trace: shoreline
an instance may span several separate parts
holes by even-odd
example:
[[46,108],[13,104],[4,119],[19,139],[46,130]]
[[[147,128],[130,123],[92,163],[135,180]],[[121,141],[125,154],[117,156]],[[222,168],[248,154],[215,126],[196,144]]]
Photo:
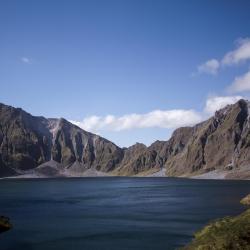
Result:
[[200,176],[193,176],[189,177],[183,176],[123,176],[115,175],[95,176],[29,176],[29,177],[21,175],[16,176],[2,177],[1,176],[0,180],[22,180],[41,179],[76,179],[85,178],[83,179],[90,178],[136,178],[140,179],[142,178],[146,178],[169,179],[178,179],[198,181],[206,180],[217,181],[250,181],[249,177],[244,179],[230,178],[203,178]]

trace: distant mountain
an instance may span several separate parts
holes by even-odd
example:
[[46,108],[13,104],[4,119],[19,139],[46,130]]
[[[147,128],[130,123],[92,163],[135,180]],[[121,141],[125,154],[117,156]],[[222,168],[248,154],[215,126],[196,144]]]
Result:
[[175,130],[171,138],[167,141],[157,141],[148,147],[142,144],[138,143],[128,148],[120,148],[113,143],[97,135],[85,131],[63,119],[47,119],[43,117],[36,117],[29,114],[22,109],[0,104],[0,177],[19,175],[26,177],[47,177],[54,176],[58,177],[77,176],[103,176],[108,175],[131,176],[157,176],[157,172],[167,176],[176,176],[200,178],[250,178],[250,124],[249,117],[250,103],[243,99],[233,105],[229,105],[223,109],[216,112],[213,117],[193,127],[185,127]]

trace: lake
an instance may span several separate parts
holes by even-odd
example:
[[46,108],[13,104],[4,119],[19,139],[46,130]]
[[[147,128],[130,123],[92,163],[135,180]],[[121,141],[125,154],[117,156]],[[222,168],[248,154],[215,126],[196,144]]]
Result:
[[142,178],[104,177],[102,178],[37,179],[8,179],[0,180],[0,215],[9,216],[14,227],[12,230],[0,235],[1,250],[47,250],[54,249],[67,250],[71,249],[98,250],[124,250],[130,249],[143,250],[147,249],[154,250],[172,250],[184,245],[191,240],[194,232],[215,218],[238,214],[246,209],[238,203],[241,198],[250,192],[250,181],[214,180],[199,180],[172,178]]

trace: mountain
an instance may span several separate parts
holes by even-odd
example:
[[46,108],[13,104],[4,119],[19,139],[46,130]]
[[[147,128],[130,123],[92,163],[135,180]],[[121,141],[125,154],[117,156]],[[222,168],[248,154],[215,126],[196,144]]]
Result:
[[125,165],[120,167],[121,174],[131,173],[139,174],[138,165],[142,170],[155,168],[166,169],[166,176],[190,177],[195,176],[195,178],[250,178],[250,102],[245,100],[241,100],[236,103],[228,106],[216,112],[214,116],[207,120],[193,127],[183,127],[176,130],[168,141],[158,141],[154,143],[146,149],[142,150],[140,154],[135,154],[134,157],[130,157],[130,164]]
[[88,169],[93,168],[99,171],[108,172],[114,169],[117,164],[123,159],[123,150],[111,142],[99,136],[87,132],[72,124],[64,119],[46,119],[43,117],[36,117],[31,115],[19,108],[14,108],[0,103],[0,176],[7,176],[15,174],[30,173],[34,170],[42,175],[60,175],[66,171],[74,175],[81,173]]
[[250,178],[250,105],[249,101],[241,100],[235,104],[229,105],[215,113],[213,117],[193,127],[183,127],[176,130],[168,141],[157,141],[148,147],[143,144],[138,143],[128,148],[120,148],[113,143],[99,136],[83,130],[64,119],[49,119],[33,116],[22,109],[0,104],[0,177],[19,175],[30,177],[65,176],[99,176],[108,175],[131,176],[157,176],[157,172],[167,176],[176,176],[198,178]]

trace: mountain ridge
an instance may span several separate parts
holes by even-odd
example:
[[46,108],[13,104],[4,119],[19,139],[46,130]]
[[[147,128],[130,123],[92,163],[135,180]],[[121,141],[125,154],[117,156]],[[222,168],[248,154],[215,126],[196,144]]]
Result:
[[243,179],[250,178],[250,105],[249,101],[243,99],[216,112],[214,116],[192,127],[182,127],[175,130],[168,141],[156,141],[148,147],[141,143],[137,143],[127,148],[120,148],[112,142],[100,136],[86,131],[71,123],[63,118],[46,118],[42,116],[33,116],[20,108],[16,108],[0,103],[0,177],[8,176],[47,177],[90,176],[149,176],[160,171],[165,176],[204,178],[234,178]]

